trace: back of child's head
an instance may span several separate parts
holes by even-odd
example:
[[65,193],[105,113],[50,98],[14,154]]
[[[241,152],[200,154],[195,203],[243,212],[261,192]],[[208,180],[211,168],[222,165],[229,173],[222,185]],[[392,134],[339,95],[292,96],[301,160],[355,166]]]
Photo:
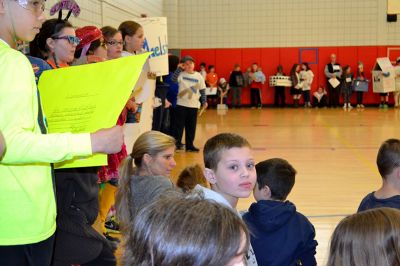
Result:
[[209,65],[208,68],[209,71],[214,70],[215,70],[215,66],[213,65]]
[[392,173],[395,168],[400,167],[400,140],[398,139],[388,139],[381,145],[379,151],[378,150],[377,160],[376,160],[379,172],[384,179],[389,175]]
[[129,233],[125,235],[123,261],[123,265],[152,265],[156,266],[189,265],[203,266],[208,265],[230,265],[233,259],[243,258],[247,251],[249,244],[248,230],[240,217],[231,210],[221,204],[196,197],[186,198],[176,195],[168,195],[149,205],[139,212],[135,218]]
[[56,19],[49,19],[44,22],[41,28],[39,33],[35,37],[35,38],[29,45],[30,55],[36,57],[46,60],[48,56],[49,50],[47,43],[47,38],[58,37],[61,32],[64,28],[73,28],[72,24],[68,21]]
[[287,197],[291,191],[295,183],[295,179],[296,171],[291,164],[287,161],[283,159],[277,158],[273,158],[261,162],[256,165],[257,178],[258,188],[260,190],[266,186],[268,186],[271,192],[271,199],[284,201]]
[[393,208],[376,208],[348,216],[339,223],[334,232],[331,239],[329,256],[327,266],[334,266],[339,265],[342,266],[352,266],[356,265],[371,266],[396,266],[400,265],[400,211]]
[[168,57],[169,72],[175,72],[175,70],[176,70],[180,60],[178,56],[171,54]]
[[221,133],[207,140],[207,141],[204,147],[203,154],[205,167],[214,170],[216,170],[219,163],[221,159],[221,154],[225,151],[234,148],[251,147],[250,143],[244,138],[242,136],[232,133]]
[[189,166],[182,170],[182,171],[179,175],[176,185],[177,185],[177,187],[181,188],[183,192],[189,192],[194,189],[194,187],[198,184],[204,187],[208,187],[209,186],[204,174],[202,167],[198,164],[194,164],[196,165]]

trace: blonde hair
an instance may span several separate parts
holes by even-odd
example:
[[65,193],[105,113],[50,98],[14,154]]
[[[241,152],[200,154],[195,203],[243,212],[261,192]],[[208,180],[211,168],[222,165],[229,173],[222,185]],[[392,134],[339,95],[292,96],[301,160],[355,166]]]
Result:
[[197,184],[201,185],[205,187],[209,187],[208,181],[206,180],[202,167],[198,164],[194,164],[196,165],[189,166],[183,169],[178,178],[177,183],[176,182],[177,187],[181,188],[183,192],[189,192],[194,189],[194,188]]
[[351,215],[343,219],[336,228],[332,236],[330,246],[330,252],[327,266],[385,266],[400,266],[400,211],[392,208],[377,208]]
[[[116,195],[116,208],[117,216],[123,228],[131,223],[134,215],[132,211],[133,208],[131,200],[133,195],[131,189],[132,176],[138,173],[141,168],[144,167],[143,162],[143,157],[146,153],[151,156],[155,156],[159,153],[167,149],[175,146],[175,139],[165,134],[158,131],[148,131],[139,136],[135,142],[131,154],[126,158],[122,162],[119,169],[119,175],[120,177],[118,189]],[[133,165],[134,162],[135,168]]]

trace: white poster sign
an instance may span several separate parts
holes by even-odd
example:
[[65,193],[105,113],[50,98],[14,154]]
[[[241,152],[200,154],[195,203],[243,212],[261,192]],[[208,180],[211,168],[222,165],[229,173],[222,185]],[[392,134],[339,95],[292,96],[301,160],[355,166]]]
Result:
[[169,73],[168,64],[168,49],[167,26],[167,17],[149,17],[147,18],[143,18],[135,19],[135,21],[142,25],[144,32],[145,37],[144,46],[144,50],[152,53],[150,56],[149,61],[150,71],[154,73],[158,76],[166,75]]

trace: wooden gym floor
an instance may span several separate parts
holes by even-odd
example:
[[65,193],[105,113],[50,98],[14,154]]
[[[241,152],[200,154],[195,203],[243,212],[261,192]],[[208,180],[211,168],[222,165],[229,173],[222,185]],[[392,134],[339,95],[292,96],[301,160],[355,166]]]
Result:
[[[229,110],[225,115],[217,114],[217,110],[208,110],[199,118],[195,143],[201,149],[209,137],[221,132],[233,132],[241,135],[248,139],[253,147],[255,158],[257,162],[270,158],[279,157],[286,159],[293,165],[298,172],[295,185],[288,199],[296,204],[299,211],[310,218],[316,229],[316,237],[318,241],[317,258],[320,266],[326,263],[328,251],[328,245],[331,234],[336,225],[344,216],[355,212],[362,198],[368,193],[378,188],[381,184],[381,180],[375,164],[377,149],[386,138],[400,138],[400,110],[394,109],[382,110],[375,108],[346,111],[342,109],[279,109],[265,108],[261,110],[255,109],[241,109]],[[203,165],[202,148],[200,153],[190,153],[180,152],[175,155],[177,166],[173,174],[175,178],[185,166],[197,163]],[[245,210],[255,200],[251,197],[239,201],[238,210]]]

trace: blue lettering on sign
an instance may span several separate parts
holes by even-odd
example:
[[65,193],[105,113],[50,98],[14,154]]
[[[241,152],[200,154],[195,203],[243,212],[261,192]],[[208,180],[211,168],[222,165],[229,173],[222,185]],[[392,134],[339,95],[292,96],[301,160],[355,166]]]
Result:
[[153,53],[149,56],[151,57],[155,57],[163,55],[166,55],[168,52],[168,46],[166,38],[166,36],[164,36],[165,41],[166,42],[162,43],[161,38],[161,36],[158,37],[158,42],[159,42],[158,46],[150,47],[148,42],[146,38],[145,38],[143,46],[144,49],[149,52],[151,52]]

